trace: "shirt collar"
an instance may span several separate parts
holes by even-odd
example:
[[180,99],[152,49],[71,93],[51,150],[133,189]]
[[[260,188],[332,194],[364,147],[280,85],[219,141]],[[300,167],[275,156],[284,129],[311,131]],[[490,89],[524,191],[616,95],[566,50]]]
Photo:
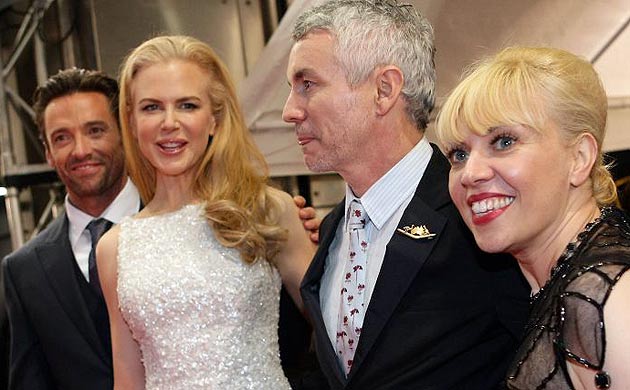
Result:
[[[433,152],[432,148],[426,138],[422,137],[420,141],[395,165],[372,185],[360,199],[363,206],[370,220],[379,230],[409,196],[414,192],[424,173]],[[345,200],[346,212],[346,226],[348,219],[348,210],[352,200],[357,199],[350,187],[346,183],[346,196]]]
[[103,212],[100,216],[94,217],[84,212],[72,204],[69,200],[68,196],[65,197],[65,208],[69,223],[69,237],[71,244],[75,244],[91,220],[101,217],[106,219],[116,224],[120,222],[125,217],[137,213],[140,208],[140,198],[137,188],[128,177],[126,183],[122,190],[117,196]]

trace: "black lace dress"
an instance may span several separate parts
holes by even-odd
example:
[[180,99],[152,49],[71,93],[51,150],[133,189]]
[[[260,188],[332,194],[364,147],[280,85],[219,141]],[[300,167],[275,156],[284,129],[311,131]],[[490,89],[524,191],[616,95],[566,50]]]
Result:
[[532,299],[530,318],[526,328],[524,339],[508,372],[507,385],[509,389],[529,390],[538,389],[574,389],[567,370],[567,360],[571,360],[594,370],[594,380],[599,389],[608,389],[612,379],[603,369],[606,344],[606,337],[603,310],[610,293],[617,281],[630,267],[630,226],[626,214],[616,208],[604,208],[600,218],[587,226],[579,236],[577,242],[569,245],[553,270],[550,280]]

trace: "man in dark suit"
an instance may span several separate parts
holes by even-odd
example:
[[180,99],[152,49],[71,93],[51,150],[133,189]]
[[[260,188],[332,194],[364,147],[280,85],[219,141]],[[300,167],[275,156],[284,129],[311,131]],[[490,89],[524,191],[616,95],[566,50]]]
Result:
[[66,186],[65,212],[49,224],[49,226],[24,246],[4,259],[3,272],[11,331],[10,389],[111,389],[113,385],[109,324],[104,301],[97,291],[91,287],[88,260],[91,244],[90,233],[85,229],[92,219],[102,217],[114,223],[139,210],[140,202],[138,192],[126,175],[122,145],[117,119],[118,105],[118,87],[116,81],[102,73],[74,68],[59,72],[36,90],[34,108],[48,163],[55,168],[61,180]]
[[316,334],[315,346],[322,372],[304,379],[301,387],[317,389],[464,389],[487,390],[499,387],[518,342],[527,313],[528,290],[512,258],[494,257],[481,253],[452,203],[448,191],[449,161],[423,137],[434,102],[435,79],[433,33],[429,22],[411,7],[392,0],[334,0],[304,12],[296,22],[287,73],[291,89],[282,115],[285,121],[295,124],[297,139],[302,148],[305,162],[312,171],[337,171],[346,182],[346,198],[323,220],[320,232],[320,247],[302,283],[302,296]]

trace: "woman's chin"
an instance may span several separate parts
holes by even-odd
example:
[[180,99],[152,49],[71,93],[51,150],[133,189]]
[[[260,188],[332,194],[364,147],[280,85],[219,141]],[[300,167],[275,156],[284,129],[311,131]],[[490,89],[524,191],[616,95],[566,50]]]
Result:
[[507,252],[507,247],[503,241],[499,241],[496,237],[482,236],[475,234],[475,239],[479,248],[485,252],[490,253],[500,253]]

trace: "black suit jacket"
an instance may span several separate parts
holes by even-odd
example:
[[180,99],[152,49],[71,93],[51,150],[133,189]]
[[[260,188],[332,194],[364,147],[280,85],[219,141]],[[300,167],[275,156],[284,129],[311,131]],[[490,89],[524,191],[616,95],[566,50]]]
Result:
[[497,387],[503,378],[511,358],[516,349],[527,314],[529,291],[512,257],[484,255],[477,247],[472,236],[453,205],[448,192],[449,163],[436,146],[432,145],[434,150],[431,160],[411,202],[405,211],[398,226],[423,225],[438,236],[431,240],[416,240],[395,232],[387,247],[383,264],[367,310],[352,369],[346,380],[343,374],[325,328],[320,305],[319,291],[329,247],[344,213],[343,201],[323,220],[320,231],[320,247],[302,283],[301,292],[315,331],[315,345],[321,369],[326,381],[317,383],[315,375],[303,381],[303,388],[322,388],[326,383],[331,389],[458,389],[490,390]]
[[100,339],[81,292],[78,280],[75,261],[68,237],[68,220],[65,213],[51,222],[48,227],[20,249],[3,259],[3,273],[9,317],[11,325],[11,345],[10,388],[14,390],[71,389],[110,390],[113,386],[113,375],[111,354]]

